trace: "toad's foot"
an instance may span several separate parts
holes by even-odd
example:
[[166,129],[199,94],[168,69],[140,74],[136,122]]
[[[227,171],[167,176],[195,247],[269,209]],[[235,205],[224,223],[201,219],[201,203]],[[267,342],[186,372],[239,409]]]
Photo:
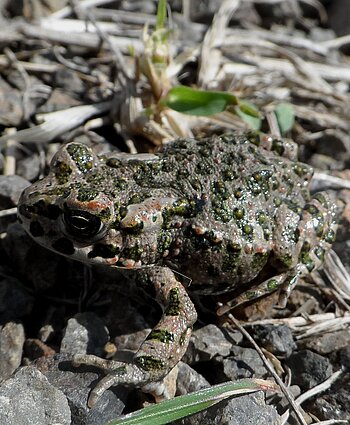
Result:
[[[300,271],[298,270],[291,270],[293,271],[286,272],[268,279],[245,292],[239,295],[232,300],[228,302],[217,310],[217,315],[223,315],[238,306],[269,294],[275,291],[280,288],[283,290],[283,294],[289,294],[298,282]],[[287,297],[280,297],[280,300],[278,306],[282,308],[285,304]]]
[[76,366],[81,364],[94,366],[101,369],[107,374],[92,391],[89,397],[88,404],[91,408],[103,392],[113,385],[131,385],[139,387],[145,387],[152,383],[161,381],[179,361],[186,351],[193,324],[197,317],[194,307],[185,290],[172,271],[165,267],[151,267],[143,270],[138,274],[136,284],[149,293],[155,293],[155,298],[162,307],[164,312],[160,321],[151,332],[143,343],[130,364],[112,360],[106,360],[90,355],[76,355],[73,362]]

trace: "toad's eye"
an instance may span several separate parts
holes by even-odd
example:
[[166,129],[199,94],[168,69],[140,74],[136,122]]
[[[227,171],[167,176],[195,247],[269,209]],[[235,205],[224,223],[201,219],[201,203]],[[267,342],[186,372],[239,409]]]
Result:
[[64,213],[64,221],[66,230],[70,235],[75,236],[79,238],[91,238],[97,235],[102,229],[103,225],[100,219],[96,216],[89,213],[85,211],[77,210],[69,210]]

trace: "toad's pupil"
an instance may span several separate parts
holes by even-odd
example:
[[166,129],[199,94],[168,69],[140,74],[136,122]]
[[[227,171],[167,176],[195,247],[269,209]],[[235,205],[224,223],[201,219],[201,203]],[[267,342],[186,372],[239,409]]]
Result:
[[83,230],[89,227],[89,220],[84,217],[78,216],[74,216],[70,217],[70,225],[77,228],[78,229]]
[[66,226],[68,232],[74,235],[88,237],[97,234],[101,226],[101,222],[99,218],[95,216],[84,211],[69,211],[64,214],[64,219]]

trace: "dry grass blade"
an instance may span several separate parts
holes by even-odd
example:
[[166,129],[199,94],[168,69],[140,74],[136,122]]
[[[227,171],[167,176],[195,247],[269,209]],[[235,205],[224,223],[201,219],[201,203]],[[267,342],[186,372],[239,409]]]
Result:
[[[80,2],[80,6],[83,10],[84,9],[101,6],[104,5],[104,6],[114,2],[114,0],[83,0],[81,1]],[[51,17],[58,18],[63,18],[72,14],[72,7],[70,6],[66,6],[56,12],[51,14]]]
[[260,47],[262,50],[269,49],[274,51],[281,56],[288,59],[295,68],[308,82],[308,86],[314,90],[323,92],[326,94],[332,94],[334,90],[319,74],[312,64],[305,61],[295,53],[276,44],[265,40],[258,40],[254,37],[237,37],[217,43],[215,47],[219,47],[225,50],[229,47],[238,44],[247,46]]
[[212,25],[205,35],[202,45],[200,60],[200,64],[198,80],[200,87],[206,87],[213,86],[212,82],[217,78],[217,76],[221,61],[221,53],[218,49],[214,47],[219,45],[223,42],[227,25],[232,15],[237,9],[242,1],[239,0],[224,0],[221,5],[219,10],[214,17]]
[[350,323],[350,316],[345,316],[343,317],[339,317],[332,319],[327,319],[321,322],[316,324],[306,325],[303,330],[299,330],[299,334],[294,337],[298,340],[312,336],[325,334],[325,333],[337,331],[348,327]]
[[[266,319],[249,322],[250,325],[262,325],[271,324],[276,325],[285,324],[289,326],[293,331],[303,331],[305,326],[311,326],[319,323],[337,318],[336,313],[323,313],[319,314],[308,315],[307,317],[302,317],[302,316],[286,318],[270,319]],[[343,317],[350,317],[350,313],[345,313]]]
[[325,259],[324,270],[328,278],[334,287],[338,292],[345,300],[350,301],[350,276],[337,254],[332,250],[328,254]]
[[46,143],[71,130],[76,128],[93,116],[106,113],[110,110],[112,105],[111,102],[104,102],[99,104],[79,106],[60,111],[49,113],[41,116],[44,121],[43,123],[34,127],[18,131],[17,133],[0,137],[0,146],[9,140],[25,143],[24,142]]

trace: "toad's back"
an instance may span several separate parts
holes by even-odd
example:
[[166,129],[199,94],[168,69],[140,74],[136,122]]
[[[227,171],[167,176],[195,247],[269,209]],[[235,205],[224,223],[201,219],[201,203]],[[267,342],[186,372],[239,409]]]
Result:
[[[21,199],[20,214],[25,225],[38,242],[65,255],[79,260],[125,268],[140,268],[151,265],[168,266],[192,278],[192,289],[207,293],[224,292],[251,281],[267,268],[274,269],[273,274],[281,274],[289,270],[312,269],[333,236],[334,207],[327,196],[321,195],[309,202],[308,186],[313,170],[306,165],[295,161],[296,150],[294,143],[248,134],[214,137],[198,140],[180,139],[169,144],[161,153],[136,155],[112,154],[96,157],[86,146],[75,143],[67,144],[54,157],[49,175],[26,190]],[[317,255],[308,255],[317,248]]]

